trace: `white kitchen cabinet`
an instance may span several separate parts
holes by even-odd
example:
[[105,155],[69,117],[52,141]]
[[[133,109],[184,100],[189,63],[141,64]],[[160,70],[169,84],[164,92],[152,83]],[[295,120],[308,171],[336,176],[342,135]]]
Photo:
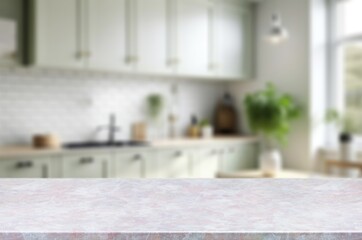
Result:
[[180,148],[181,149],[163,150],[159,150],[157,154],[157,160],[153,161],[146,162],[146,177],[151,178],[188,178],[190,175],[190,156],[188,151]]
[[258,159],[260,151],[260,144],[256,143],[250,143],[246,144],[243,144],[239,146],[239,151],[241,151],[241,153],[240,153],[243,160],[243,164],[240,167],[241,171],[243,169],[256,169],[258,166]]
[[171,54],[171,41],[170,32],[172,31],[171,26],[171,10],[172,2],[168,0],[131,0],[135,4],[134,11],[134,28],[135,33],[133,37],[135,43],[134,51],[136,66],[138,72],[158,74],[171,73],[172,69],[170,64]]
[[253,169],[257,168],[258,148],[258,144],[252,143],[254,144],[243,144],[231,145],[224,148],[221,163],[221,171],[224,172],[230,172],[230,173],[239,171],[247,169]]
[[216,148],[205,148],[198,151],[198,153],[193,155],[192,162],[192,177],[197,178],[215,178],[219,170],[219,167],[221,159],[221,153],[219,148],[215,147]]
[[131,53],[133,45],[131,38],[131,1],[129,0],[86,0],[82,3],[85,4],[85,28],[86,44],[84,56],[87,62],[87,66],[91,69],[118,71],[129,71],[132,69],[133,65],[132,53]]
[[0,19],[0,36],[1,34],[0,41],[0,66],[15,66],[20,63],[19,62],[20,59],[18,57],[20,56],[18,51],[17,40],[17,22],[14,20],[10,20]]
[[107,178],[111,177],[111,166],[113,158],[111,154],[105,154],[101,155],[68,155],[63,157],[63,177],[66,178]]
[[86,65],[81,57],[83,52],[84,42],[83,22],[82,20],[84,13],[82,9],[82,4],[83,0],[32,0],[32,7],[33,13],[32,39],[30,48],[31,54],[31,62],[37,66],[46,67],[71,68],[82,68]]
[[189,156],[188,152],[180,148],[181,149],[163,150],[159,149],[152,159],[147,160],[149,161],[145,161],[145,178],[187,178],[190,174],[190,167]]
[[143,74],[154,74],[176,76],[229,79],[249,79],[252,75],[253,58],[252,33],[253,16],[251,6],[244,1],[228,0],[61,0],[32,0],[33,4],[32,40],[29,49],[33,64],[40,67],[67,68],[74,68],[118,72],[135,72]]
[[139,151],[138,152],[120,153],[116,153],[115,158],[115,171],[114,176],[117,178],[134,179],[143,178],[145,174],[144,171],[145,166],[145,162],[148,158],[149,154],[146,153],[148,152]]
[[173,62],[177,67],[177,71],[179,75],[194,76],[207,76],[210,74],[209,67],[209,58],[210,42],[209,9],[210,5],[208,0],[175,0],[176,8],[176,23],[174,27],[176,28],[176,41],[173,43],[176,48],[176,54]]
[[210,69],[215,75],[229,79],[246,79],[252,76],[253,47],[252,44],[252,10],[249,5],[245,4],[241,1],[237,2],[233,1],[227,1],[215,0],[211,13],[211,17],[212,33],[210,34],[211,38]]
[[59,159],[55,158],[38,158],[34,159],[30,157],[28,158],[20,158],[4,160],[0,160],[0,178],[42,178],[59,177],[57,174],[57,164],[59,163]]

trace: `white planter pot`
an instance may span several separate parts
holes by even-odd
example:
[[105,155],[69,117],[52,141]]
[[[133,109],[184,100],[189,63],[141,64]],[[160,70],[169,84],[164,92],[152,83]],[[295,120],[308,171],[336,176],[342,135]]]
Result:
[[202,134],[201,132],[202,138],[207,139],[212,138],[213,136],[213,127],[209,126],[205,127],[203,127],[202,130]]
[[352,142],[348,142],[350,143],[340,143],[340,157],[342,161],[347,161],[351,162],[355,161],[356,157],[354,146]]
[[279,150],[269,150],[264,152],[260,155],[260,157],[259,162],[260,160],[260,166],[261,170],[265,176],[272,176],[278,175],[276,174],[282,170],[282,158],[281,154]]

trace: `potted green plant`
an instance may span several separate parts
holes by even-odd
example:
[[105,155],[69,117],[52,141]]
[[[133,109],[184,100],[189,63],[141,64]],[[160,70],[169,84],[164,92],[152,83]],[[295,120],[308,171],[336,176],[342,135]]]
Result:
[[249,126],[253,131],[261,136],[263,140],[264,146],[263,150],[260,156],[260,165],[261,169],[265,175],[275,175],[282,167],[282,159],[278,144],[285,144],[291,128],[291,123],[301,115],[301,108],[291,95],[279,93],[276,89],[274,85],[269,83],[265,89],[247,95],[244,101],[245,108]]
[[161,114],[163,110],[164,106],[164,100],[162,95],[158,94],[152,94],[147,97],[148,109],[149,116],[153,119],[158,119]]
[[160,138],[162,134],[161,131],[162,124],[161,123],[161,116],[164,109],[165,104],[163,96],[160,94],[152,94],[147,97],[147,107],[149,118],[149,134],[150,139],[154,140]]
[[355,120],[353,116],[349,114],[342,114],[334,109],[330,109],[326,111],[325,121],[327,124],[331,124],[335,126],[339,132],[340,156],[342,160],[347,161],[351,161],[355,160],[355,154],[353,144],[353,134],[359,130],[359,127]]

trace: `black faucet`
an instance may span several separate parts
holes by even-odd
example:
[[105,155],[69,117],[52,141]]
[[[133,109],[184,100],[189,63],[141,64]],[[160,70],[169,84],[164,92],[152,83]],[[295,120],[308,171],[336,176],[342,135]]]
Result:
[[115,138],[116,132],[117,132],[121,131],[120,126],[119,128],[116,124],[116,115],[114,114],[110,114],[109,120],[109,124],[105,126],[100,126],[99,129],[102,130],[108,130],[108,141],[109,143],[113,143],[115,142]]

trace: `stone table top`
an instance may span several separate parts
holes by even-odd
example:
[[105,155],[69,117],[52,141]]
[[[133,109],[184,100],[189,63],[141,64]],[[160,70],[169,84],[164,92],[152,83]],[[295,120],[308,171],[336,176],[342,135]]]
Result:
[[362,239],[362,180],[339,180],[327,179],[295,180],[253,179],[243,180],[239,179],[231,180],[82,180],[0,180],[0,239],[7,239],[70,239],[127,239],[130,235],[134,237],[154,239],[167,236],[174,239],[215,239],[215,235],[225,239],[262,239],[267,236],[282,236],[275,239],[286,239],[292,235],[301,239],[315,239],[316,235],[321,239]]

